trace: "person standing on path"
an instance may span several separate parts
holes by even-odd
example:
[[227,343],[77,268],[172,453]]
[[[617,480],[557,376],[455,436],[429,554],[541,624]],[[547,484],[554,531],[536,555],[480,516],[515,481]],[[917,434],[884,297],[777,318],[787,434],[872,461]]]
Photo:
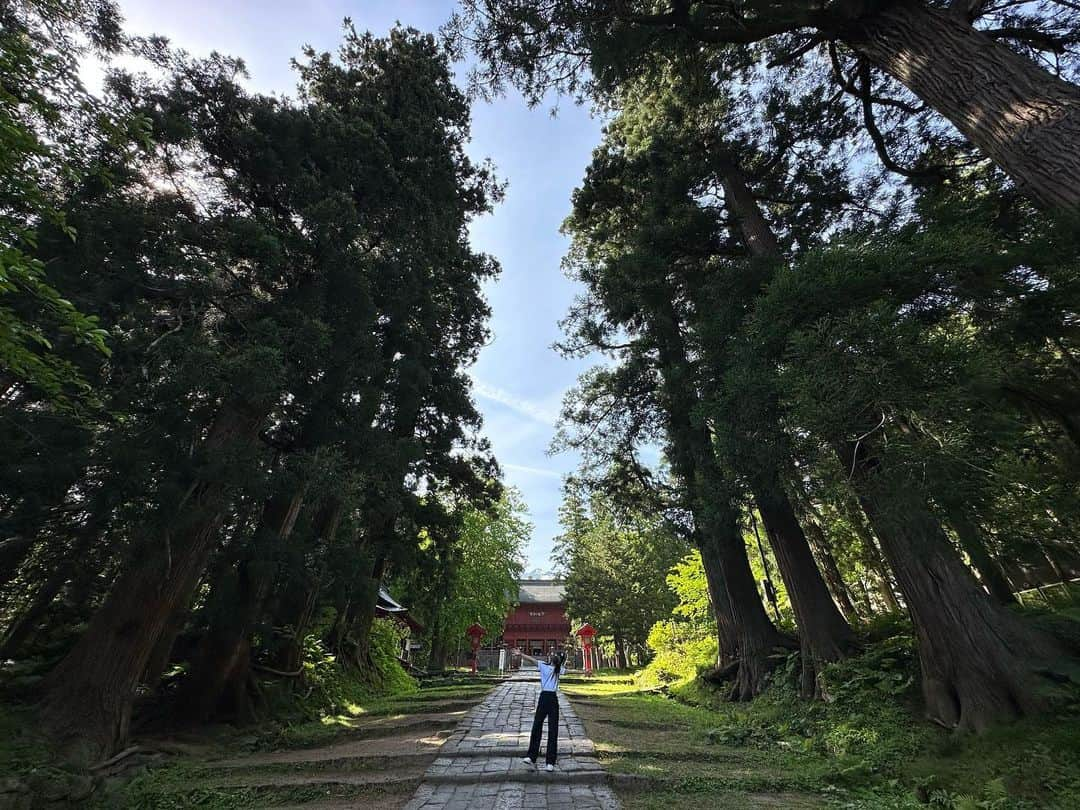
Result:
[[558,740],[559,707],[557,694],[559,677],[565,657],[557,653],[552,655],[549,661],[545,663],[521,652],[523,659],[531,661],[537,665],[540,673],[541,689],[531,732],[528,755],[522,759],[527,765],[535,767],[538,758],[544,720],[548,720],[548,735],[546,751],[546,771],[554,772],[557,759]]

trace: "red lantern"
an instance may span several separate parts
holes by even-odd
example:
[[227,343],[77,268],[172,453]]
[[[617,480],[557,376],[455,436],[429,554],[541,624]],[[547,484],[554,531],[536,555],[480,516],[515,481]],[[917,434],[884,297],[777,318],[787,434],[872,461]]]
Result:
[[586,675],[592,673],[592,652],[594,640],[597,633],[596,629],[586,622],[574,634],[581,639],[584,655],[584,666]]
[[480,646],[482,638],[487,634],[487,630],[478,623],[474,623],[465,631],[470,640],[472,651],[472,671],[474,675],[477,671],[477,652]]

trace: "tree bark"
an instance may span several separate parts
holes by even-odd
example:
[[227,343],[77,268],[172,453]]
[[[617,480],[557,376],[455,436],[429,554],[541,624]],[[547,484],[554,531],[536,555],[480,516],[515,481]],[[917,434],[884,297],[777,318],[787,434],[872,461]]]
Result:
[[696,544],[701,554],[703,566],[717,628],[718,646],[718,654],[717,667],[726,667],[738,658],[737,634],[721,567],[719,550],[716,546],[715,538],[704,536],[699,530],[696,534]]
[[817,693],[817,672],[823,664],[837,661],[847,656],[854,647],[854,637],[850,627],[837,608],[819,571],[790,501],[776,480],[760,477],[751,483],[756,503],[765,525],[796,619],[802,653],[801,692],[809,698]]
[[[782,488],[776,468],[767,459],[751,462],[759,468],[749,472],[750,485],[791,601],[799,631],[802,651],[802,690],[805,695],[816,693],[816,674],[820,664],[839,660],[847,655],[855,643],[851,628],[834,604],[815,562],[805,535],[797,519],[789,498]],[[749,253],[756,259],[778,261],[782,258],[780,242],[763,214],[740,166],[733,160],[722,160],[720,170],[725,196],[725,206],[734,219]],[[771,435],[783,437],[776,414],[775,398],[769,396],[762,409],[762,419]],[[757,441],[757,437],[741,437],[743,441]]]
[[839,36],[853,49],[901,83],[943,116],[1015,181],[1020,190],[1048,208],[1080,209],[1080,88],[1056,76],[972,26],[959,16],[914,0],[877,4],[877,10],[840,29]]
[[756,258],[779,260],[782,256],[780,244],[771,226],[764,216],[741,168],[734,160],[722,158],[718,161],[725,198],[725,206],[734,219],[749,253]]
[[356,615],[351,625],[351,633],[355,646],[355,662],[362,672],[373,673],[374,665],[370,650],[370,637],[380,588],[387,564],[385,556],[380,555],[375,561],[372,568],[369,590],[364,594],[365,598],[358,603]]
[[739,666],[733,698],[744,701],[752,699],[764,689],[767,677],[775,666],[771,658],[776,649],[788,646],[785,639],[777,630],[769,618],[758,592],[735,512],[725,504],[718,504],[711,508],[704,529],[718,538],[716,545],[720,568],[728,598],[729,610],[735,631]]
[[449,654],[449,650],[445,640],[433,637],[428,659],[428,671],[435,672],[445,670],[446,666],[446,662]]
[[[136,687],[154,647],[174,612],[186,604],[206,565],[232,494],[224,483],[214,480],[195,480],[181,508],[178,525],[169,532],[164,542],[147,544],[146,553],[122,574],[73,649],[49,675],[42,713],[45,729],[69,758],[82,763],[97,761],[113,752],[127,739]],[[265,412],[234,400],[222,406],[201,447],[201,453],[210,457],[236,446],[255,443]]]
[[928,717],[948,728],[979,731],[993,724],[1027,715],[1044,707],[1036,673],[1062,654],[1054,641],[1022,625],[1019,619],[988,597],[965,566],[917,488],[904,481],[892,480],[870,441],[864,438],[860,443],[846,443],[836,448],[846,469],[854,470],[853,480],[863,506],[894,572],[909,610],[917,638],[924,700]]
[[[292,672],[299,668],[303,655],[302,642],[321,580],[322,571],[316,576],[303,572],[302,582],[294,577],[273,602],[270,612],[276,626],[292,626],[294,633],[279,653],[276,666],[284,671]],[[312,541],[312,549],[328,545],[334,541],[344,515],[345,504],[338,496],[330,496],[320,505],[314,519],[314,529]]]
[[701,533],[714,541],[717,561],[727,595],[730,614],[737,638],[739,668],[733,698],[747,701],[761,692],[772,668],[770,656],[776,648],[783,645],[783,639],[769,619],[758,593],[737,518],[730,486],[718,464],[704,420],[699,413],[697,389],[673,304],[669,301],[660,303],[651,325],[661,361],[663,383],[667,404],[673,465],[686,482],[691,498],[695,520]]
[[[290,494],[275,494],[266,501],[246,557],[239,564],[235,572],[235,590],[229,589],[228,599],[218,599],[208,630],[177,702],[177,717],[187,722],[204,722],[212,717],[225,698],[245,695],[235,684],[245,685],[250,672],[250,648],[249,637],[257,622],[275,581],[277,569],[275,550],[290,538],[306,494],[303,490]],[[241,704],[228,707],[224,713],[235,717],[247,714],[248,702],[245,698]]]
[[148,690],[156,690],[160,684],[169,663],[172,659],[177,639],[190,617],[190,601],[173,613],[161,632],[149,656],[141,678],[142,683]]

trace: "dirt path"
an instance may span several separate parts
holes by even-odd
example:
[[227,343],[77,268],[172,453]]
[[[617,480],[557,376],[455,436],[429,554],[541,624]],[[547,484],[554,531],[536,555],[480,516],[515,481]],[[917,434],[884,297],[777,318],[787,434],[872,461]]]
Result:
[[[228,743],[171,745],[182,757],[167,768],[154,772],[154,783],[139,797],[170,806],[275,808],[397,810],[408,803],[428,769],[471,710],[480,704],[489,690],[484,686],[471,686],[468,692],[444,700],[437,689],[396,698],[377,715],[334,719],[333,727],[325,730],[316,722],[302,728],[315,732],[287,738],[277,750],[234,753],[244,743],[237,737],[233,751]],[[106,799],[106,807],[126,806]]]

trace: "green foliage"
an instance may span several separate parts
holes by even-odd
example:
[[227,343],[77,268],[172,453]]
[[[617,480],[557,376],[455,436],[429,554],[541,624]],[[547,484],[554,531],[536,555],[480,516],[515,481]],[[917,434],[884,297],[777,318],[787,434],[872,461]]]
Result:
[[425,625],[424,636],[429,667],[440,670],[445,664],[447,655],[461,643],[469,626],[476,621],[489,630],[489,640],[502,633],[502,624],[516,595],[516,582],[522,573],[524,551],[532,531],[526,505],[517,489],[506,488],[498,500],[484,508],[466,503],[451,512],[451,519],[445,527],[427,529],[421,534],[419,546],[419,565],[398,579],[397,590],[410,595],[414,615]]
[[[296,65],[300,85],[294,97],[261,95],[245,88],[243,62],[227,55],[194,58],[159,39],[123,40],[110,0],[32,1],[3,6],[4,81],[0,123],[33,126],[10,134],[22,152],[4,151],[3,225],[18,237],[0,257],[0,361],[8,366],[0,376],[0,610],[2,659],[48,654],[69,672],[50,688],[50,707],[92,690],[114,718],[57,710],[61,723],[98,725],[71,731],[108,756],[140,682],[205,719],[251,721],[270,711],[316,713],[341,713],[367,695],[416,688],[397,662],[396,630],[369,620],[378,585],[419,568],[417,536],[452,538],[455,514],[482,513],[499,495],[498,473],[465,372],[489,338],[483,284],[498,275],[497,263],[471,247],[467,229],[502,196],[489,166],[469,159],[469,101],[455,84],[448,53],[433,37],[399,26],[382,38],[347,27],[336,54],[304,50]],[[98,46],[128,42],[151,64],[147,75],[109,70],[100,99],[87,96],[75,79],[84,34]],[[59,376],[51,381],[16,360],[35,330],[42,336],[28,351],[45,363],[50,343],[67,371],[80,373],[102,409],[74,415],[58,397],[79,385]],[[230,689],[220,670],[246,671],[301,673],[298,688]],[[515,569],[503,558],[500,578],[485,591],[469,579],[463,587],[495,612]],[[173,661],[160,649],[144,672],[149,647],[176,634]],[[116,665],[115,676],[86,684],[97,661]],[[95,312],[101,323],[71,321],[77,312]]]
[[[863,653],[825,670],[829,700],[810,702],[798,698],[796,655],[775,673],[768,690],[749,704],[731,704],[718,689],[700,678],[673,685],[663,694],[616,682],[564,686],[568,693],[589,698],[579,708],[610,770],[635,774],[634,787],[622,796],[630,806],[659,806],[659,802],[694,803],[705,793],[720,807],[749,792],[765,806],[824,806],[858,810],[940,808],[1007,808],[1017,810],[1072,808],[1080,794],[1080,750],[1075,716],[1045,717],[996,728],[982,735],[957,735],[923,722],[914,687],[900,685],[913,681],[918,669],[909,632],[867,643]],[[649,729],[631,741],[628,729]]]
[[376,618],[372,624],[369,643],[370,647],[371,667],[359,671],[328,653],[322,640],[313,634],[305,637],[303,648],[303,695],[298,703],[308,717],[327,717],[356,714],[361,706],[377,697],[412,693],[417,690],[417,681],[405,672],[398,659],[403,632],[397,623],[389,619]]
[[917,672],[910,636],[899,636],[869,645],[863,653],[825,668],[820,675],[824,701],[808,703],[798,696],[797,653],[773,675],[771,687],[747,707],[724,707],[718,697],[701,681],[675,687],[673,694],[692,703],[702,703],[727,715],[729,722],[710,732],[717,740],[766,748],[777,746],[813,751],[843,761],[841,772],[858,779],[860,774],[887,773],[894,763],[917,755],[932,738],[932,731],[917,720],[914,684]]
[[637,682],[644,686],[651,686],[676,682],[682,682],[695,678],[703,670],[715,665],[717,659],[718,645],[715,633],[695,634],[686,624],[670,621],[659,621],[652,628],[646,641],[654,654],[646,667],[637,674]]
[[[868,644],[862,654],[826,668],[821,675],[826,701],[809,703],[798,698],[793,666],[779,671],[767,691],[748,706],[727,705],[705,681],[693,681],[671,689],[676,699],[716,712],[726,720],[708,732],[715,745],[790,752],[791,756],[822,756],[832,763],[826,781],[841,807],[853,808],[934,806],[952,808],[1068,808],[1080,793],[1080,757],[1072,755],[1073,720],[1067,717],[1038,719],[996,729],[982,736],[957,736],[923,723],[916,693],[917,666],[911,636],[903,634]],[[1057,757],[1048,754],[1051,750],[1071,753]]]
[[590,622],[601,636],[610,636],[620,644],[641,648],[647,642],[652,625],[676,607],[673,595],[663,584],[668,571],[686,551],[685,544],[662,519],[644,510],[626,506],[599,493],[584,497],[572,481],[567,486],[560,516],[563,532],[556,540],[554,556],[564,572],[568,612],[577,620]]
[[649,686],[692,680],[703,670],[716,664],[718,649],[715,621],[700,553],[695,550],[677,562],[667,574],[667,585],[678,601],[670,618],[657,621],[650,630],[647,643],[653,654],[652,661],[635,676],[639,684]]
[[94,48],[99,51],[116,47],[116,7],[107,0],[79,0],[67,4],[49,0],[21,0],[4,8],[0,39],[0,261],[0,370],[55,404],[68,409],[94,401],[91,386],[73,359],[72,351],[84,346],[100,357],[108,357],[107,333],[95,316],[85,314],[47,278],[45,262],[38,257],[38,229],[43,223],[60,230],[71,240],[79,236],[66,218],[58,191],[101,169],[95,153],[101,148],[120,149],[146,141],[142,120],[129,126],[85,91],[78,79],[76,58]]
[[406,673],[398,659],[401,640],[406,636],[399,624],[389,619],[377,619],[372,624],[369,644],[373,666],[365,675],[370,688],[381,694],[407,694],[417,690],[417,681]]

